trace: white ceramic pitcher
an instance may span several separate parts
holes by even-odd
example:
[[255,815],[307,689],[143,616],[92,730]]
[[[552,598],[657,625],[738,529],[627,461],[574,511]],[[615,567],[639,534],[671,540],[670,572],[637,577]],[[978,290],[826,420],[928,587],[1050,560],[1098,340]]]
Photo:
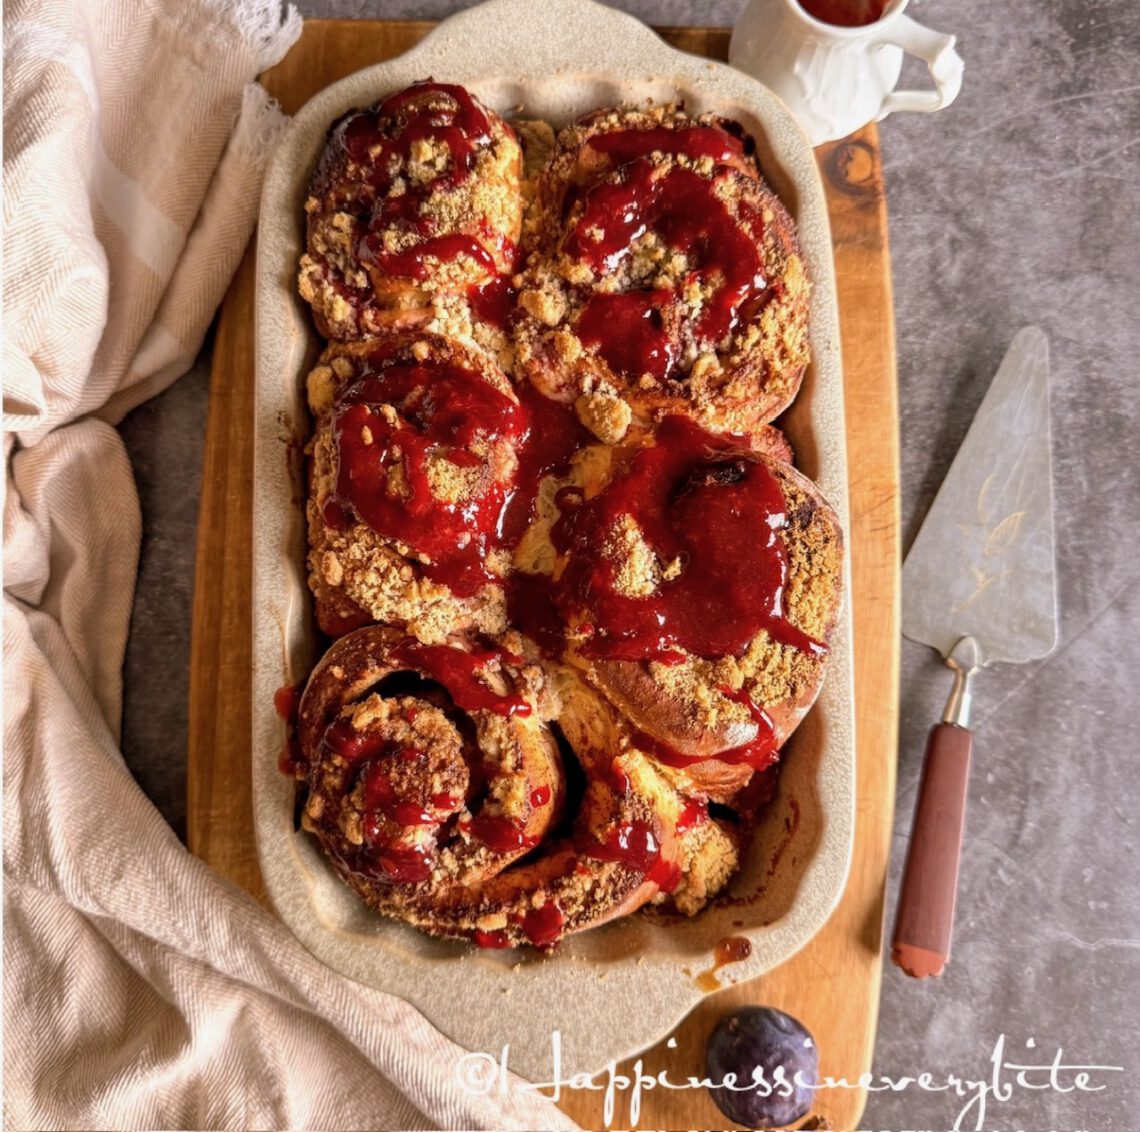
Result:
[[[929,29],[903,14],[909,0],[894,0],[877,21],[863,26],[842,26],[817,20],[794,0],[751,0],[734,28],[728,59],[733,66],[757,78],[777,94],[801,122],[813,145],[845,136],[870,121],[877,121],[896,111],[933,112],[951,104],[960,90],[964,65],[954,48],[955,38]],[[905,51],[927,62],[935,90],[896,90]]]

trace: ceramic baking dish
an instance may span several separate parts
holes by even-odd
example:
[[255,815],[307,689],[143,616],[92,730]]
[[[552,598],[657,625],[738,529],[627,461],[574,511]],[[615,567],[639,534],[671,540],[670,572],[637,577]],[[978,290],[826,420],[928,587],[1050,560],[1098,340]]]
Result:
[[303,680],[313,662],[314,636],[304,570],[303,491],[296,455],[304,439],[303,377],[320,347],[307,309],[295,294],[305,188],[330,123],[349,108],[366,105],[420,78],[464,84],[500,114],[541,117],[558,126],[599,105],[683,100],[691,112],[714,111],[740,120],[755,138],[765,175],[794,216],[813,284],[812,362],[800,396],[784,422],[801,468],[816,481],[848,527],[842,376],[831,244],[823,193],[810,146],[787,110],[763,87],[727,66],[674,51],[638,21],[587,0],[494,0],[447,20],[415,49],[396,59],[358,72],[317,94],[294,119],[269,168],[262,201],[257,258],[253,765],[256,838],[263,877],[277,913],[312,953],[347,976],[410,1000],[444,1033],[470,1049],[496,1051],[510,1042],[512,1068],[531,1078],[549,1075],[551,1032],[560,1030],[566,1071],[593,1071],[664,1036],[705,994],[715,946],[727,936],[748,936],[751,956],[719,971],[722,984],[755,977],[791,957],[823,925],[844,889],[853,834],[855,758],[850,620],[846,610],[835,635],[831,665],[819,702],[787,746],[779,791],[732,892],[736,898],[689,921],[665,923],[642,914],[571,939],[554,954],[480,951],[465,944],[437,941],[373,914],[338,880],[310,837],[293,831],[294,784],[277,770],[285,732],[272,704],[276,688]]

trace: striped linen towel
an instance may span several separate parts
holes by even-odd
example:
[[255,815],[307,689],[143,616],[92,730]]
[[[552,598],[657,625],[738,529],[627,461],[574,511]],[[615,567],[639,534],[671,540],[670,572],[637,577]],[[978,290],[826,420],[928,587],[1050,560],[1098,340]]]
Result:
[[4,1115],[6,1128],[206,1128],[361,1127],[573,1128],[549,1102],[524,1091],[480,1098],[462,1091],[453,1076],[462,1053],[404,1002],[349,982],[311,958],[273,917],[189,855],[133,781],[118,751],[122,666],[137,564],[141,520],[131,469],[114,424],[131,408],[171,383],[190,366],[252,230],[266,157],[285,121],[253,78],[283,55],[300,31],[299,17],[273,0],[12,0],[4,5],[4,619]]

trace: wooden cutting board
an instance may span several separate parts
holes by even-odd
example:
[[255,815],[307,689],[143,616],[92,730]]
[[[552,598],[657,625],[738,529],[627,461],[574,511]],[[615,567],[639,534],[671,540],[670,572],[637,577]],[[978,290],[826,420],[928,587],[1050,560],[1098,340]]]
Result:
[[[871,125],[850,138],[816,151],[827,194],[835,250],[846,384],[857,709],[857,821],[850,879],[840,905],[825,927],[797,956],[766,976],[706,998],[674,1033],[675,1049],[662,1043],[642,1055],[645,1075],[666,1071],[672,1081],[703,1074],[704,1041],[717,1018],[735,1006],[752,1003],[776,1006],[800,1018],[817,1037],[823,1074],[853,1082],[871,1067],[880,986],[884,901],[895,789],[899,620],[899,511],[896,373],[886,217],[876,128]],[[254,250],[252,243],[226,297],[216,333],[199,518],[191,665],[187,835],[190,850],[265,903],[253,839],[251,788],[251,516],[254,374],[253,312]],[[431,23],[384,21],[308,21],[297,45],[262,81],[287,112],[294,113],[316,92],[346,74],[404,52],[431,29]],[[612,1127],[665,1129],[726,1128],[725,1121],[702,1090],[647,1092],[635,1123],[621,1097]],[[855,1129],[865,1101],[861,1090],[821,1091],[814,1113],[834,1129]],[[727,29],[668,28],[660,34],[682,49],[720,59],[727,53]],[[603,1127],[601,1093],[577,1092],[564,1099],[561,1107],[586,1128]]]

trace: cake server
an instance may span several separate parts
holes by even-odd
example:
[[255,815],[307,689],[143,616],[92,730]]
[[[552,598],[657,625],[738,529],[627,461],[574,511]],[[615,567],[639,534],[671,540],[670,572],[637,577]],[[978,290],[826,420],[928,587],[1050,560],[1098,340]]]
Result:
[[892,944],[892,960],[908,974],[918,978],[940,975],[949,958],[972,739],[969,727],[973,675],[995,662],[1023,663],[1044,657],[1055,648],[1057,633],[1047,339],[1040,329],[1027,326],[1015,336],[906,559],[902,574],[903,634],[937,649],[955,677],[942,720],[929,735],[902,884]]

